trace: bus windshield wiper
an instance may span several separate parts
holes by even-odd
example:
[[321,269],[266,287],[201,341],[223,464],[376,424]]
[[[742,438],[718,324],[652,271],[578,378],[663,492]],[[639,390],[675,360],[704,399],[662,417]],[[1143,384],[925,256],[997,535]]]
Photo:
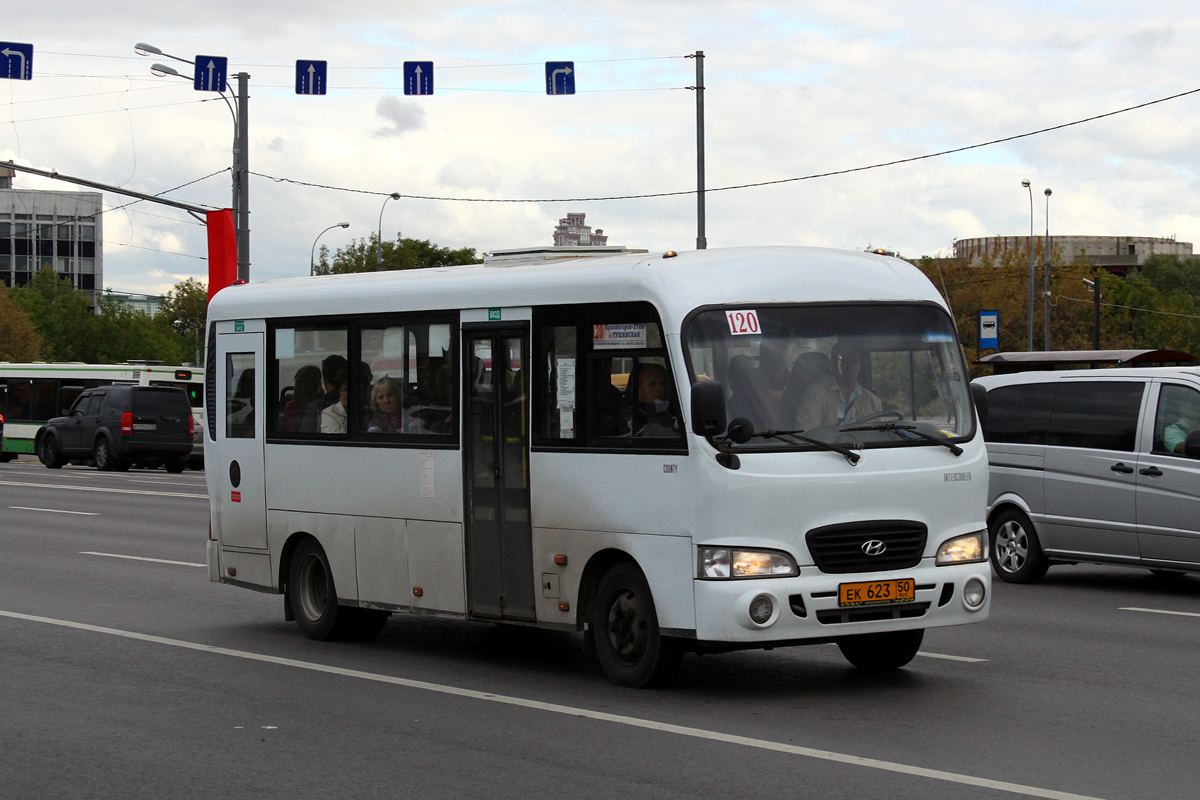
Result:
[[778,438],[786,441],[785,437],[805,442],[843,455],[851,465],[856,465],[861,456],[848,448],[804,435],[802,430],[794,431],[787,431],[768,430],[752,434],[753,437],[766,438]]
[[914,425],[901,425],[894,422],[885,422],[876,424],[853,427],[841,428],[840,430],[845,432],[868,431],[903,431],[947,448],[956,456],[960,456],[963,451],[959,446],[945,439],[934,436],[919,429]]

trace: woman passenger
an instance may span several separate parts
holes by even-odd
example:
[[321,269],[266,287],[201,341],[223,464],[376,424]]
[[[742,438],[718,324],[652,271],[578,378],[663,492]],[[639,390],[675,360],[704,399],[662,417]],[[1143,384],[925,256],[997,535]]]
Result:
[[367,424],[367,433],[405,433],[400,384],[391,377],[385,376],[378,381],[370,391],[370,406],[373,413]]

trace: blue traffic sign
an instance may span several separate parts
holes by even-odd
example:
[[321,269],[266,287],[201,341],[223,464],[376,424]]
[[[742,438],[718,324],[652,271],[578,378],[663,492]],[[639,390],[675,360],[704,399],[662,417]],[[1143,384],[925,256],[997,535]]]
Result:
[[403,64],[404,90],[404,95],[434,95],[433,61],[427,61],[415,62],[407,61]]
[[195,59],[194,88],[199,91],[225,92],[226,88],[226,78],[228,70],[228,61],[227,57],[198,55]]
[[19,80],[32,80],[33,44],[0,42],[0,78]]
[[303,95],[326,95],[327,62],[322,60],[297,60],[296,64],[295,85],[296,94]]
[[979,342],[978,349],[982,350],[989,349],[998,349],[999,312],[994,310],[982,310],[978,312],[979,326]]
[[548,95],[575,94],[574,62],[546,62],[545,72],[546,78],[546,91]]

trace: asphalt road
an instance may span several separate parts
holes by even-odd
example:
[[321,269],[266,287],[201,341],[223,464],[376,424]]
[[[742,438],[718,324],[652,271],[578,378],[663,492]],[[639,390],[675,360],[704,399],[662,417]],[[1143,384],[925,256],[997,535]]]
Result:
[[0,467],[0,798],[360,797],[601,798],[1194,798],[1200,791],[1200,576],[1166,580],[1125,568],[1056,567],[1036,586],[995,585],[991,620],[980,625],[929,631],[919,658],[900,672],[876,676],[853,670],[830,645],[686,658],[676,682],[659,691],[614,688],[581,652],[579,636],[395,615],[375,642],[311,643],[283,618],[281,598],[208,582],[204,559],[208,512],[202,473],[136,470],[117,474],[70,467],[55,472],[23,460]]

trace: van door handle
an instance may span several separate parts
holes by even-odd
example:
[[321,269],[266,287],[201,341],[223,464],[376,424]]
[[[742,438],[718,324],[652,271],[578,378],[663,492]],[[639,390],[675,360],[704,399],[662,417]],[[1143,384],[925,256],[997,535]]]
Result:
[[1139,470],[1140,474],[1148,476],[1152,476],[1157,477],[1162,475],[1163,473],[1159,468],[1151,466],[1151,467],[1146,468]]
[[1112,471],[1125,474],[1129,474],[1134,472],[1134,469],[1132,467],[1128,466],[1121,462],[1119,462],[1110,468]]

